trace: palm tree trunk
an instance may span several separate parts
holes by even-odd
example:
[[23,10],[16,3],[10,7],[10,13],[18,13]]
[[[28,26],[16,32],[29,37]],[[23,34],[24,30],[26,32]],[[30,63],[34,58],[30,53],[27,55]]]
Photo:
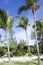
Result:
[[42,36],[43,32],[41,28],[41,31],[40,42],[42,41],[43,35]]
[[10,52],[9,48],[8,39],[7,35],[8,27],[6,29],[6,37],[7,43],[8,53],[8,57],[10,63]]
[[30,55],[30,46],[28,45],[28,41],[27,30],[25,28],[26,36],[26,43],[28,47],[28,51]]
[[37,37],[36,25],[36,14],[35,13],[36,11],[34,9],[34,15],[33,13],[34,17],[34,18],[35,30],[35,40],[37,48],[37,52],[38,58],[38,65],[41,65],[40,55],[39,52],[39,48],[38,44]]

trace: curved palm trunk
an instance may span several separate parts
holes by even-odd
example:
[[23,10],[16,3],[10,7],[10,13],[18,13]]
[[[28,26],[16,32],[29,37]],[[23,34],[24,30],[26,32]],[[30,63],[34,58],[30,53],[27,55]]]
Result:
[[28,45],[28,41],[27,30],[25,28],[26,36],[26,44],[28,47],[28,51],[30,55],[30,46]]
[[7,35],[8,27],[6,29],[6,37],[7,43],[8,53],[8,57],[10,63],[10,52],[9,48],[8,39]]
[[37,52],[38,58],[38,65],[41,65],[40,55],[39,52],[39,48],[38,44],[37,37],[36,25],[36,16],[35,11],[34,9],[34,15],[33,13],[34,17],[34,18],[35,30],[35,40],[37,48]]

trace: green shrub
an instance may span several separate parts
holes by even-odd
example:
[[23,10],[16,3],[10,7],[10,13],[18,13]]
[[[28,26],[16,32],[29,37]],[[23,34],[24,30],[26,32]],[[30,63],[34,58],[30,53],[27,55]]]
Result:
[[4,55],[5,55],[6,51],[6,48],[4,47],[0,47],[0,57]]

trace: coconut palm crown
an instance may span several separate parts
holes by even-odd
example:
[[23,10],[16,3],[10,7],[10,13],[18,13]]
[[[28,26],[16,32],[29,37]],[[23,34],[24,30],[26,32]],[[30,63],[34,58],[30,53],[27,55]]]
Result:
[[0,9],[0,28],[1,28],[5,30],[6,30],[7,26],[8,28],[12,27],[12,26],[14,19],[15,18],[11,18],[8,14],[8,11],[5,12],[4,10]]
[[29,9],[29,10],[32,9],[33,14],[35,9],[35,12],[40,6],[37,4],[38,0],[24,0],[26,1],[25,5],[21,6],[18,10],[18,14],[19,14],[23,11],[25,11]]
[[15,27],[20,27],[26,30],[28,25],[31,25],[29,24],[28,23],[28,18],[24,17],[20,17],[18,22],[18,26]]

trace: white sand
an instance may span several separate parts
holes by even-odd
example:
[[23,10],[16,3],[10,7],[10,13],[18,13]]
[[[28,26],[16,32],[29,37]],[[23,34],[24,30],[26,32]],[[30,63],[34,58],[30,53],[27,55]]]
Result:
[[[13,61],[17,61],[22,62],[31,61],[33,59],[37,59],[39,57],[35,56],[31,56],[33,57],[12,57],[10,58],[12,62]],[[0,58],[0,62],[3,62],[8,61],[8,58]],[[40,58],[43,58],[43,56],[40,56]]]

